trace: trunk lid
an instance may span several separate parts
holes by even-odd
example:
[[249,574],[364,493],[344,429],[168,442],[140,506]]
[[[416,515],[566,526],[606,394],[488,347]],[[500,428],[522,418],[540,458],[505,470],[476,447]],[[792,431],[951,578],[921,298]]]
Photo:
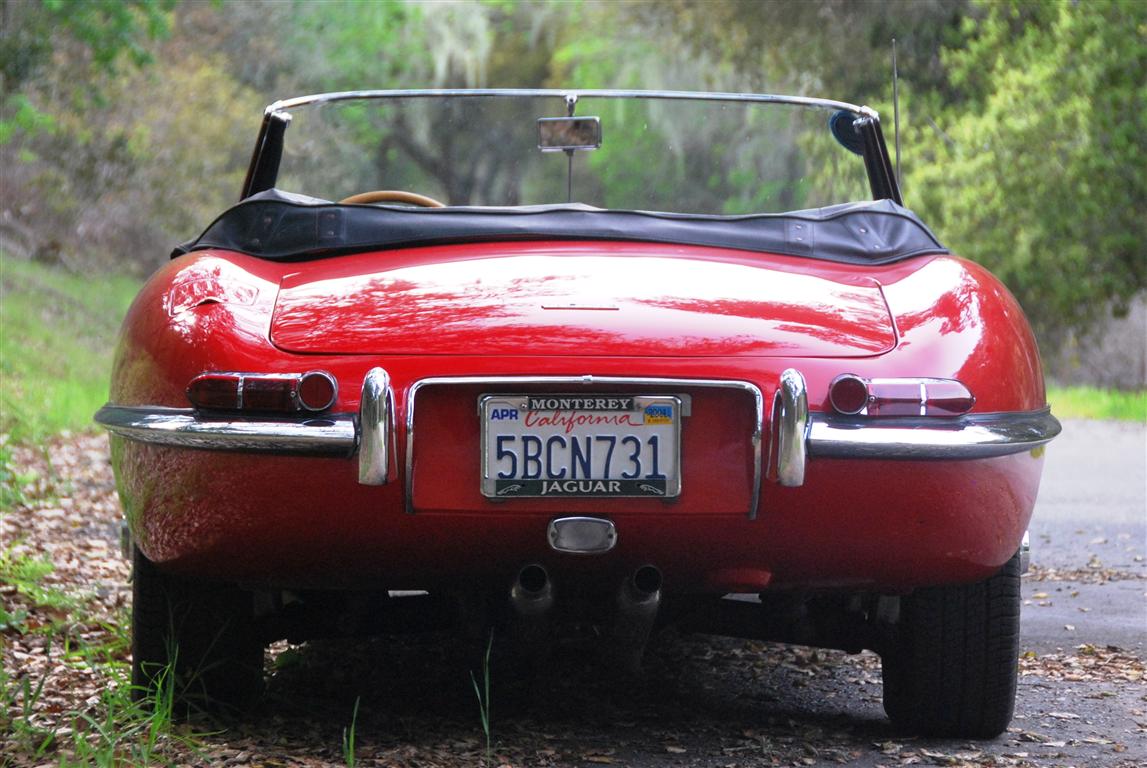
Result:
[[875,280],[857,278],[839,267],[820,271],[804,261],[713,249],[609,244],[607,256],[601,244],[572,244],[567,248],[538,249],[537,244],[435,248],[384,255],[392,264],[379,267],[379,254],[364,254],[334,261],[308,263],[308,269],[283,278],[271,326],[272,343],[288,352],[333,354],[555,356],[787,356],[848,357],[877,355],[895,346],[895,330],[882,293]]

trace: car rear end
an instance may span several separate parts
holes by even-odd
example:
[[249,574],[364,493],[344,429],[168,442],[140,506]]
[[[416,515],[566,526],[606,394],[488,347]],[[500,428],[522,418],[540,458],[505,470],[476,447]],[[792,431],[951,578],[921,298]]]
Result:
[[[127,372],[103,418],[115,433],[121,486],[133,532],[147,556],[171,569],[272,586],[425,589],[507,585],[522,567],[535,562],[579,589],[616,584],[645,564],[657,567],[670,594],[718,594],[788,588],[858,588],[891,591],[984,578],[1018,548],[1034,502],[1049,422],[1027,327],[1000,324],[1015,311],[1009,296],[924,319],[894,312],[885,296],[920,298],[921,286],[939,285],[933,304],[968,285],[921,279],[921,273],[957,271],[969,281],[990,279],[975,267],[946,257],[867,271],[736,252],[616,243],[575,246],[567,243],[438,248],[342,257],[302,268],[207,252],[188,261],[136,310],[140,336],[126,338],[117,367]],[[217,297],[171,308],[189,283],[229,270],[229,285],[247,285],[256,297],[249,304]],[[718,274],[684,289],[674,271]],[[531,298],[557,283],[562,296]],[[948,336],[942,356],[930,335]],[[601,278],[604,252],[614,270]],[[571,295],[595,297],[576,307]]]

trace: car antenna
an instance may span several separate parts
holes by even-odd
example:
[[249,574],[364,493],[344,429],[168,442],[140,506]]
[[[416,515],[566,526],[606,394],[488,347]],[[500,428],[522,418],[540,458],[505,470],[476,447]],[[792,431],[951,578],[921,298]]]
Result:
[[897,53],[896,38],[892,37],[892,74],[893,96],[894,120],[895,162],[895,171],[897,184],[903,195],[903,189],[900,166],[900,143],[899,120],[898,79]]

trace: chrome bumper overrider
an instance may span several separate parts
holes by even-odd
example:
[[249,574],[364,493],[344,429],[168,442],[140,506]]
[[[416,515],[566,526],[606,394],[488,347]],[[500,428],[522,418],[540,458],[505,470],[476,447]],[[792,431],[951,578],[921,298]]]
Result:
[[[802,486],[809,458],[908,460],[964,460],[989,458],[1035,450],[1058,435],[1062,427],[1048,410],[979,414],[948,418],[843,416],[809,411],[804,377],[792,368],[783,372],[773,403],[768,475],[784,486]],[[395,444],[393,395],[386,371],[375,367],[365,376],[359,413],[309,414],[276,418],[239,418],[205,414],[190,408],[106,405],[95,414],[95,420],[116,435],[136,441],[175,447],[339,457],[359,456],[359,483],[381,486],[391,479]],[[562,377],[559,383],[665,384],[670,380],[586,377]],[[412,449],[413,401],[416,390],[425,383],[471,383],[484,380],[464,378],[416,381],[408,394],[408,452]],[[672,380],[682,386],[742,386],[758,394],[758,419],[763,417],[757,387],[743,382]],[[489,379],[496,383],[526,382],[526,378]],[[753,442],[759,446],[760,423],[753,431]]]

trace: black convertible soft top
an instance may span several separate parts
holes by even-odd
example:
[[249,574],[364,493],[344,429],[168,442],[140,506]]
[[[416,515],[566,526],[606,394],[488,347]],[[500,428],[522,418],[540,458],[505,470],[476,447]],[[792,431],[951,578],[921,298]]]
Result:
[[219,216],[198,238],[178,246],[172,253],[173,258],[197,250],[220,248],[275,261],[300,261],[366,251],[453,243],[534,240],[617,240],[720,247],[804,257],[854,264],[882,264],[920,255],[949,253],[913,212],[888,199],[783,213],[725,216],[600,209],[578,204],[514,207],[469,207],[413,208],[383,205],[345,205],[271,189],[248,197]]

